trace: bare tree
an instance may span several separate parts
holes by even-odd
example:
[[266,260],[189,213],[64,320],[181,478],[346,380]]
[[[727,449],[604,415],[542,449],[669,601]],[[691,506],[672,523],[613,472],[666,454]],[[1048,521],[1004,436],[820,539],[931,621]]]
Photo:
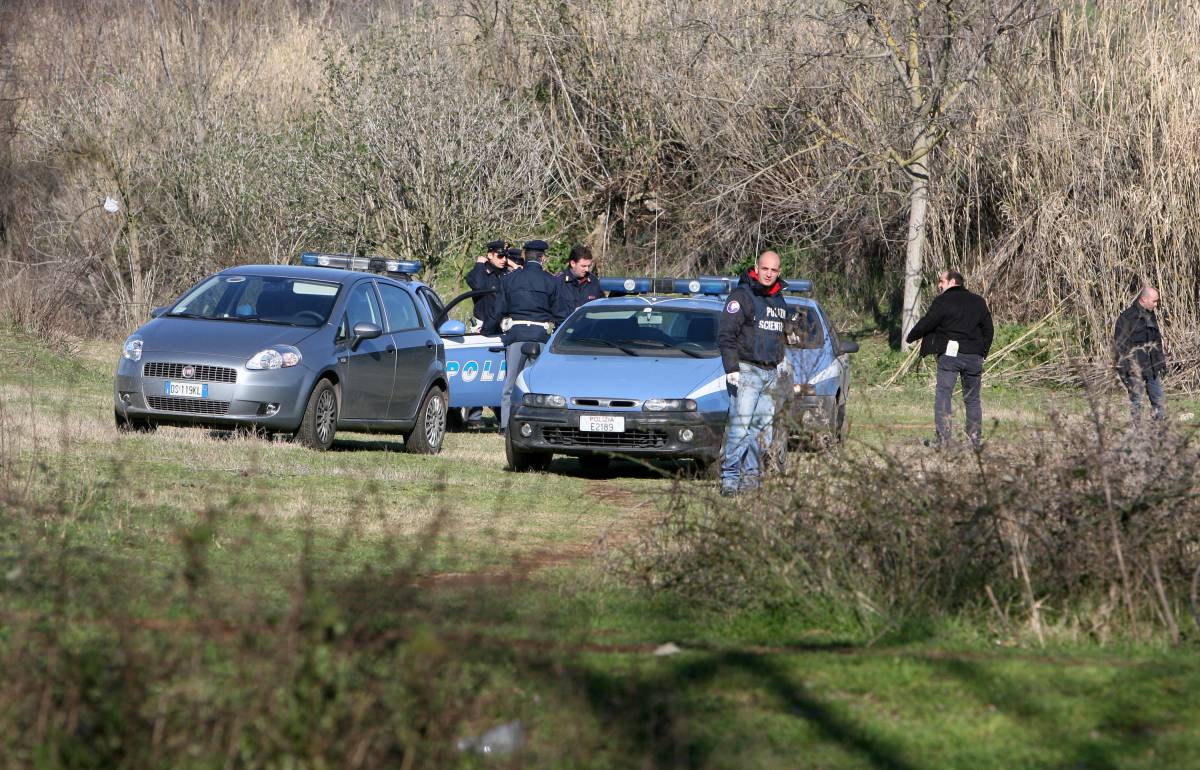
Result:
[[856,150],[859,164],[880,170],[897,169],[903,174],[908,205],[901,327],[903,337],[917,320],[931,183],[936,149],[972,115],[966,93],[977,84],[998,45],[1011,31],[1030,25],[1044,14],[1044,0],[1011,0],[997,5],[985,0],[840,0],[824,18],[834,47],[828,52],[827,79],[810,117],[825,135]]

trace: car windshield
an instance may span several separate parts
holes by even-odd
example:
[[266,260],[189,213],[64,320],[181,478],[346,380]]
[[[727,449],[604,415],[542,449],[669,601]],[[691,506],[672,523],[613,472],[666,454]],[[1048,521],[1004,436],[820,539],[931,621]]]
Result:
[[280,277],[240,275],[215,275],[206,280],[185,296],[168,312],[168,316],[239,322],[251,322],[311,327],[320,326],[327,321],[337,297],[339,284]]
[[658,356],[708,358],[718,356],[717,339],[718,311],[640,305],[624,307],[584,307],[571,316],[557,335],[552,350],[557,353],[574,354],[627,356]]

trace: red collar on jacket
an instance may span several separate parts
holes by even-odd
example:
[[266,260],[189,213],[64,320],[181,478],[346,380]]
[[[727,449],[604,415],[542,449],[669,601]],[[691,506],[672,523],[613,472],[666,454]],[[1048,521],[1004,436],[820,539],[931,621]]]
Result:
[[[780,283],[777,279],[765,292],[767,296],[773,296],[777,294],[781,291],[781,287]],[[762,287],[762,285],[758,280],[758,275],[755,268],[751,268],[748,272],[750,277],[758,287]]]

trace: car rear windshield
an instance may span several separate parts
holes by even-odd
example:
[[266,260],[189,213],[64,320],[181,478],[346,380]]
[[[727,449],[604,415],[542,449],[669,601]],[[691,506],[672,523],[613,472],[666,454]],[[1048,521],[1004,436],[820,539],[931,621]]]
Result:
[[238,275],[215,275],[206,280],[180,300],[166,315],[178,317],[316,327],[326,323],[336,300],[339,288],[339,284],[282,277]]
[[689,357],[708,358],[718,355],[717,339],[718,311],[648,306],[582,308],[570,317],[555,339],[554,352],[567,354]]

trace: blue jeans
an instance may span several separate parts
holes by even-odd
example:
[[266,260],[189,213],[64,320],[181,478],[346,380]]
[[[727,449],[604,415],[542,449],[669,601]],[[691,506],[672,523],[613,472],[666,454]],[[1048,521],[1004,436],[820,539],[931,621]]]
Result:
[[736,395],[731,396],[729,418],[721,467],[721,488],[735,491],[755,487],[760,483],[765,453],[769,449],[772,438],[772,426],[775,410],[775,389],[778,377],[776,369],[763,369],[743,362],[739,367],[740,377]]
[[1121,378],[1128,392],[1131,404],[1131,415],[1135,422],[1140,421],[1142,402],[1142,395],[1143,389],[1149,398],[1152,409],[1152,419],[1157,420],[1165,420],[1165,398],[1161,377],[1154,373],[1145,376],[1141,376],[1133,371],[1123,372]]

